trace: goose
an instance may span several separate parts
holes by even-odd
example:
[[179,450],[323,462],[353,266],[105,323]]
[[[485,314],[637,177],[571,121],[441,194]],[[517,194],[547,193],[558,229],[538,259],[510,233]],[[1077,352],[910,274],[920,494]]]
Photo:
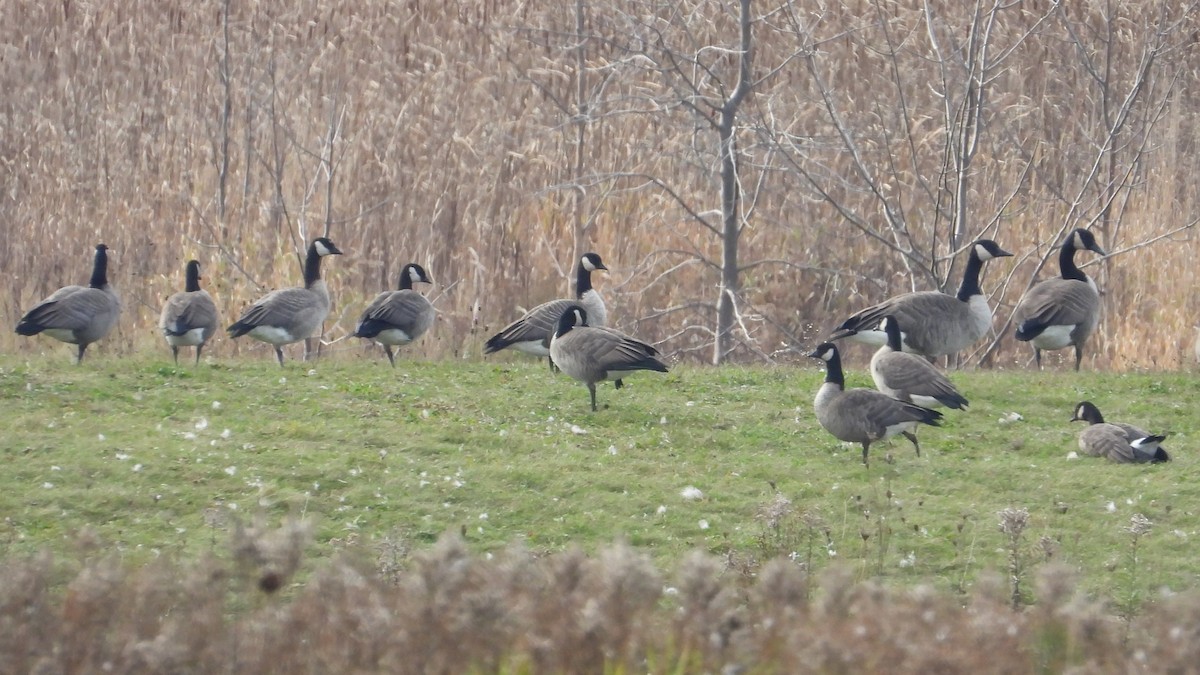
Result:
[[437,312],[431,302],[424,296],[412,289],[414,283],[432,283],[425,269],[420,264],[408,263],[401,269],[398,290],[379,293],[362,315],[352,336],[367,339],[373,339],[383,345],[390,363],[395,368],[392,346],[406,346],[424,335],[433,324]]
[[25,314],[14,329],[18,335],[29,336],[43,333],[60,341],[77,345],[76,365],[82,362],[87,346],[105,337],[116,324],[121,310],[120,299],[107,279],[108,247],[102,243],[96,246],[92,276],[88,286],[71,285],[60,288]]
[[905,350],[932,358],[956,353],[982,338],[992,327],[992,311],[979,284],[979,278],[984,262],[996,258],[1013,256],[992,240],[980,239],[972,243],[961,285],[955,296],[937,291],[922,291],[902,294],[856,313],[842,323],[830,337],[831,342],[845,338],[868,345],[879,346],[886,343],[886,336],[877,328],[883,316],[892,315],[904,326],[903,345]]
[[896,318],[890,315],[881,320],[880,329],[887,335],[887,343],[874,354],[870,363],[870,372],[878,390],[895,399],[927,408],[944,406],[962,411],[969,404],[944,374],[923,357],[901,351],[901,326]]
[[[490,354],[511,347],[521,352],[538,357],[550,357],[549,343],[561,316],[571,306],[577,304],[585,308],[593,327],[606,325],[607,314],[603,300],[591,283],[591,273],[597,270],[608,270],[597,253],[589,252],[581,257],[576,270],[576,298],[551,300],[535,307],[486,341],[483,353]],[[550,358],[550,367],[554,368],[555,362]]]
[[1071,421],[1084,421],[1089,424],[1080,432],[1078,440],[1080,450],[1087,455],[1105,457],[1117,463],[1158,463],[1170,461],[1170,457],[1160,445],[1166,435],[1151,435],[1147,431],[1131,425],[1120,423],[1106,423],[1098,407],[1088,401],[1083,401],[1076,405]]
[[1016,327],[1015,336],[1017,340],[1031,343],[1037,366],[1041,369],[1041,350],[1060,350],[1072,344],[1075,351],[1075,370],[1079,372],[1082,356],[1082,347],[1099,321],[1100,299],[1095,282],[1077,267],[1073,257],[1078,250],[1090,250],[1102,256],[1106,255],[1091,233],[1082,229],[1075,229],[1063,244],[1059,255],[1060,277],[1042,281],[1028,290],[1015,308],[1012,320]]
[[658,351],[652,346],[611,328],[589,326],[587,310],[581,305],[573,303],[567,306],[560,317],[550,343],[550,358],[563,372],[586,385],[590,394],[592,412],[597,411],[595,383],[614,377],[627,376],[636,370],[649,370],[667,373],[668,367],[658,359]]
[[175,364],[178,365],[178,355],[180,347],[195,346],[195,363],[198,364],[203,346],[216,330],[218,321],[217,311],[214,301],[207,291],[200,288],[200,263],[191,259],[185,266],[185,289],[170,296],[162,308],[159,323],[159,327],[172,351]]
[[226,329],[232,339],[245,335],[273,345],[279,364],[283,366],[282,345],[298,342],[315,334],[328,314],[331,302],[326,284],[320,277],[321,260],[324,256],[343,254],[332,241],[320,236],[309,245],[304,266],[304,286],[279,289],[269,293],[258,300],[242,314],[241,318]]
[[823,360],[826,366],[826,378],[814,398],[814,411],[821,426],[840,441],[860,443],[863,449],[862,454],[863,464],[869,468],[869,448],[871,443],[901,433],[912,442],[919,458],[920,454],[919,443],[913,431],[919,423],[939,427],[942,413],[913,404],[901,401],[876,391],[858,388],[846,390],[839,350],[832,342],[824,342],[808,356]]

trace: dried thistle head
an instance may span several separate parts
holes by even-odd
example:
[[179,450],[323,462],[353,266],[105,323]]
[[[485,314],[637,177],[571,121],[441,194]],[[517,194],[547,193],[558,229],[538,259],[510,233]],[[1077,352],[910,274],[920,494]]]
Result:
[[289,517],[278,528],[272,528],[267,525],[265,517],[259,514],[248,527],[239,520],[235,521],[231,539],[233,557],[241,567],[256,576],[258,588],[267,593],[272,593],[280,589],[299,567],[311,534],[311,524],[305,520]]
[[1029,513],[1027,509],[1022,507],[1018,508],[1008,507],[998,512],[999,520],[999,530],[1011,539],[1015,540],[1019,538],[1028,524],[1029,517]]
[[1153,522],[1142,514],[1138,513],[1132,516],[1130,520],[1130,525],[1125,529],[1136,538],[1143,536],[1149,533],[1153,526]]
[[778,529],[783,521],[792,511],[792,502],[779,492],[775,493],[770,501],[760,507],[756,517],[770,529]]

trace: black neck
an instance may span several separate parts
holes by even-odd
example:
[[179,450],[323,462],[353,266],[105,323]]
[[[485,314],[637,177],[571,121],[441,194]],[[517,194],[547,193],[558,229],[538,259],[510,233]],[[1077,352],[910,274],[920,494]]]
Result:
[[412,290],[411,265],[405,265],[401,271],[398,288],[401,290]]
[[1074,257],[1076,250],[1074,243],[1074,239],[1076,235],[1073,234],[1063,245],[1060,251],[1059,258],[1060,269],[1062,278],[1083,281],[1087,281],[1088,277],[1079,268],[1074,261]]
[[586,268],[582,261],[577,265],[576,288],[576,298],[581,299],[587,291],[592,290],[591,275],[591,271]]
[[902,351],[902,339],[900,327],[894,318],[887,320],[886,331],[887,346],[897,352]]
[[101,288],[107,285],[107,255],[105,249],[98,249],[95,254],[93,273],[91,277],[90,284],[91,288]]
[[555,333],[555,337],[561,337],[568,333],[575,327],[573,314],[565,312],[562,317],[560,317]]
[[973,296],[983,294],[979,282],[979,278],[983,263],[973,245],[971,255],[970,253],[961,285],[956,296],[958,300],[966,302]]
[[825,382],[837,385],[840,389],[844,389],[844,379],[842,366],[839,353],[835,351],[826,362],[826,375]]
[[200,277],[198,264],[192,263],[188,263],[186,270],[186,279],[185,292],[196,292],[201,290],[199,282]]
[[308,249],[304,269],[304,279],[306,288],[311,286],[320,279],[320,271],[321,257],[316,248],[316,244],[311,244]]

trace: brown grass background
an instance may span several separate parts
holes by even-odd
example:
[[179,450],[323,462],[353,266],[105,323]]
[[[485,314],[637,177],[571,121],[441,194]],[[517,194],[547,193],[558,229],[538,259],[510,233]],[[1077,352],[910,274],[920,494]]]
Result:
[[[98,354],[164,349],[153,327],[162,298],[181,287],[183,262],[195,256],[227,321],[265,289],[299,283],[298,250],[325,230],[348,253],[325,267],[335,301],[325,339],[345,337],[368,298],[393,285],[404,262],[421,261],[433,274],[440,322],[416,352],[429,357],[478,357],[480,342],[526,306],[568,293],[573,260],[584,248],[599,251],[613,271],[597,280],[617,325],[656,342],[679,358],[707,358],[718,274],[696,256],[719,259],[718,242],[647,176],[659,180],[698,213],[720,207],[714,131],[669,101],[667,83],[620,45],[652,23],[684,53],[706,44],[735,45],[737,6],[714,2],[654,3],[631,0],[586,4],[585,88],[591,100],[581,163],[576,163],[577,126],[564,108],[576,105],[576,4],[556,2],[357,0],[345,3],[244,1],[224,3],[138,0],[120,3],[15,1],[0,3],[0,156],[4,190],[0,200],[0,313],[10,327],[31,304],[61,285],[86,282],[93,244],[103,241],[116,250],[111,275],[127,306],[117,333],[98,345]],[[1002,13],[991,34],[997,51],[1013,49],[988,77],[989,95],[966,203],[968,235],[990,235],[1018,256],[990,266],[983,285],[996,293],[998,327],[1064,229],[1095,223],[1110,253],[1156,240],[1089,269],[1104,287],[1106,312],[1087,365],[1106,369],[1175,368],[1187,363],[1197,316],[1195,238],[1198,111],[1197,12],[1173,3],[1068,3],[1037,24],[1050,5],[1030,0]],[[956,286],[958,271],[946,241],[946,203],[937,200],[945,152],[942,82],[921,3],[909,0],[786,5],[806,25],[814,69],[852,130],[863,160],[886,186],[916,247],[934,255],[922,274],[909,275],[899,257],[840,217],[833,201],[888,237],[881,208],[852,167],[779,5],[757,5],[755,73],[767,77],[746,104],[739,138],[747,212],[742,261],[775,259],[744,274],[743,316],[750,340],[732,356],[743,361],[808,346],[849,311],[905,290]],[[1130,88],[1143,46],[1155,29],[1166,35],[1124,131],[1116,138],[1109,172],[1087,181],[1113,110]],[[947,2],[933,22],[944,52],[966,40],[969,10]],[[63,349],[48,339],[22,340],[0,330],[0,349],[34,351]],[[993,363],[1002,367],[1026,362],[1010,336]],[[785,131],[796,141],[790,165],[769,141]],[[1110,176],[1120,176],[1108,222],[1099,219]],[[208,353],[220,358],[249,347],[218,338]],[[708,59],[717,77],[733,77],[728,55]],[[797,172],[798,165],[821,182],[824,199]],[[343,340],[325,349],[357,353],[364,347]]]

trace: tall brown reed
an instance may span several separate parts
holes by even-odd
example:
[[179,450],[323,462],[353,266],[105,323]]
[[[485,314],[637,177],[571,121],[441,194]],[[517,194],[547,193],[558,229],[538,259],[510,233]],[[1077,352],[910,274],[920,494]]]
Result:
[[[349,255],[327,267],[336,306],[324,330],[329,342],[346,337],[365,301],[395,281],[404,262],[421,261],[435,276],[439,324],[413,351],[424,357],[478,356],[480,341],[524,307],[568,292],[575,244],[601,252],[613,270],[597,284],[608,296],[614,320],[685,358],[703,353],[717,276],[700,258],[715,259],[718,243],[684,210],[709,211],[716,200],[712,139],[693,134],[696,119],[670,108],[646,107],[666,92],[663,79],[621,44],[635,16],[648,22],[666,3],[585,3],[584,74],[577,71],[576,8],[548,2],[393,3],[365,0],[342,4],[142,0],[119,4],[10,2],[0,6],[0,85],[7,91],[0,132],[6,191],[0,203],[2,314],[11,326],[26,307],[58,286],[85,281],[89,248],[101,239],[115,250],[113,273],[127,308],[116,334],[96,347],[103,354],[161,349],[152,325],[161,300],[180,286],[183,261],[198,257],[226,319],[266,289],[299,283],[298,252],[309,237],[328,231]],[[855,135],[865,166],[885,177],[916,243],[939,241],[947,220],[925,184],[939,183],[945,156],[941,87],[956,83],[930,59],[928,16],[919,2],[879,3],[863,1],[830,6],[810,27],[815,71],[807,70],[788,27],[765,17],[756,24],[756,64],[782,67],[753,94],[741,138],[749,220],[743,238],[743,261],[778,260],[746,271],[742,322],[757,348],[734,353],[741,360],[816,338],[841,314],[899,291],[956,283],[944,245],[930,274],[914,276],[876,241],[846,224],[841,208],[882,232],[879,203],[856,181],[849,155],[831,125],[813,74],[818,72]],[[1089,6],[1070,6],[1042,25],[1015,11],[993,26],[996,39],[1015,46],[989,83],[991,95],[971,176],[968,230],[990,233],[1019,256],[987,272],[1003,320],[1061,227],[1100,218],[1096,197],[1119,179],[1118,195],[1101,224],[1117,252],[1175,230],[1200,215],[1189,178],[1198,168],[1195,52],[1183,38],[1195,32],[1196,13],[1159,17],[1153,3],[1118,3],[1111,22]],[[1094,366],[1115,369],[1179,367],[1197,314],[1194,230],[1184,230],[1100,266],[1106,312],[1094,343]],[[1148,35],[1158,26],[1172,31],[1125,134],[1115,139],[1113,174],[1084,184],[1112,104],[1126,91]],[[684,13],[698,42],[728,46],[735,39],[721,3],[696,1]],[[805,142],[797,158],[828,194],[822,197],[762,139],[784,130]],[[934,17],[938,36],[963,40],[971,17],[953,5]],[[584,153],[574,126],[580,77],[589,95]],[[21,340],[0,331],[0,349],[56,350],[45,340]],[[1105,52],[1114,58],[1102,90],[1087,68]],[[1015,367],[1028,357],[1009,340],[993,363]],[[224,359],[236,348],[220,337],[207,353]],[[341,340],[325,350],[357,354],[365,347]]]

